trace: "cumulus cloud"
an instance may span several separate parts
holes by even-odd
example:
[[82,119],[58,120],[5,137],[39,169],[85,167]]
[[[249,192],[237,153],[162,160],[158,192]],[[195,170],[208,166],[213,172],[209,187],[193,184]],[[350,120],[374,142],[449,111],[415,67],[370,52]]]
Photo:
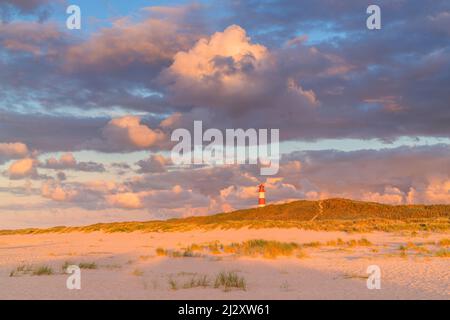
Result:
[[73,200],[78,194],[77,190],[72,189],[65,187],[58,183],[52,180],[48,180],[42,184],[41,191],[42,196],[49,199],[59,202],[68,202]]
[[26,158],[18,160],[15,161],[11,164],[6,172],[6,174],[9,178],[14,180],[18,179],[29,178],[34,178],[38,177],[36,168],[37,164],[37,160],[30,158]]
[[24,143],[16,142],[14,143],[0,143],[0,164],[1,164],[8,160],[13,159],[22,158],[26,156],[29,152],[28,147]]
[[42,164],[40,164],[40,167],[48,169],[61,170],[68,170],[68,169],[77,171],[92,172],[104,172],[105,168],[103,164],[94,162],[78,162],[75,158],[72,153],[66,153],[61,155],[59,159],[52,157],[48,159]]
[[[236,25],[231,25],[222,32],[217,32],[207,39],[200,39],[190,51],[179,52],[175,55],[173,64],[164,72],[162,79],[169,84],[169,90],[174,101],[186,105],[193,105],[199,107],[207,107],[224,108],[233,111],[239,109],[241,114],[248,112],[248,109],[259,109],[263,108],[279,99],[277,103],[286,108],[291,107],[285,103],[297,103],[299,109],[304,105],[313,105],[317,103],[315,95],[312,91],[303,89],[294,79],[279,73],[276,59],[265,46],[252,43],[244,29]],[[273,83],[275,78],[278,83]]]
[[173,75],[180,77],[180,81],[187,80],[202,82],[213,81],[215,80],[226,88],[228,87],[238,89],[242,87],[245,68],[253,68],[258,67],[258,63],[262,62],[267,55],[267,49],[262,45],[250,43],[250,39],[242,28],[236,25],[232,25],[222,32],[217,32],[208,39],[202,39],[198,41],[194,47],[187,52],[178,52],[174,57],[174,61],[169,70]]
[[128,192],[126,193],[120,193],[106,196],[106,199],[109,205],[125,209],[140,209],[144,206],[141,200],[141,199],[140,195],[135,193]]
[[208,38],[199,40],[193,48],[176,54],[172,65],[162,73],[160,79],[167,87],[169,101],[180,108],[190,111],[171,119],[186,127],[194,119],[204,121],[207,126],[223,128],[232,127],[282,128],[281,139],[291,138],[298,135],[295,131],[303,121],[307,122],[314,118],[320,102],[314,90],[304,88],[298,79],[296,67],[284,68],[282,57],[261,44],[253,43],[244,29],[236,25],[231,25],[222,32],[217,32]]
[[102,29],[85,42],[72,46],[67,50],[66,57],[67,64],[64,68],[69,68],[71,72],[88,71],[105,72],[109,73],[115,70],[123,70],[127,68],[136,68],[142,66],[150,67],[157,70],[172,60],[174,54],[181,49],[188,48],[198,36],[193,28],[188,32],[182,32],[183,24],[181,20],[191,11],[196,9],[191,6],[180,8],[177,16],[180,20],[176,21],[172,12],[159,10],[161,17],[154,17],[150,14],[155,13],[156,8],[146,10],[150,15],[144,20],[136,22],[127,17],[120,18],[114,21],[112,27]]
[[181,186],[177,185],[172,188],[164,190],[152,190],[137,192],[132,192],[118,193],[105,196],[107,205],[115,208],[130,209],[141,209],[145,208],[150,212],[157,212],[161,210],[167,213],[172,211],[172,215],[182,208],[189,209],[203,210],[209,207],[210,203],[210,199],[203,195],[196,193],[191,190],[184,190]]
[[162,147],[167,139],[166,133],[159,129],[153,129],[142,123],[140,117],[136,116],[126,116],[113,119],[102,129],[102,140],[92,141],[89,145],[89,147],[106,152],[119,152],[141,150]]
[[156,155],[151,155],[149,159],[141,160],[136,163],[140,168],[139,167],[138,173],[143,173],[162,172],[166,172],[167,170],[167,166],[172,164],[171,159],[163,156],[159,154],[154,154]]

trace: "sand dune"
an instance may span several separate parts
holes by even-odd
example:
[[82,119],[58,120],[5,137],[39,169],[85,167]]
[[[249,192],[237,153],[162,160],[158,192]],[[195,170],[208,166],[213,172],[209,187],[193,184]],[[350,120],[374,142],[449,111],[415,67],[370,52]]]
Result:
[[[293,229],[223,230],[149,233],[83,233],[20,235],[0,236],[0,299],[448,299],[450,295],[450,258],[434,256],[441,248],[436,244],[440,239],[449,238],[449,233],[421,233],[414,236],[391,233],[350,234],[342,232],[322,232]],[[252,239],[261,239],[308,244],[301,249],[303,256],[294,255],[272,259],[256,256],[235,255],[224,252],[212,252],[202,249],[192,257],[157,256],[156,249],[181,250],[194,243],[201,246],[219,240],[223,245]],[[91,264],[96,269],[82,269],[81,290],[67,290],[66,285],[67,274],[62,273],[62,265],[66,262]],[[245,280],[245,290],[237,288],[228,290],[214,287],[214,279],[221,271],[234,272]],[[378,265],[382,271],[381,290],[368,290],[366,284],[366,270],[369,265]],[[53,270],[53,274],[40,276],[29,273],[10,273],[22,265],[33,267],[48,266]],[[372,244],[362,246],[331,243],[340,237],[343,242],[365,238]],[[208,280],[208,285],[204,287],[190,287],[188,282],[202,277]],[[310,244],[319,240],[321,244]]]

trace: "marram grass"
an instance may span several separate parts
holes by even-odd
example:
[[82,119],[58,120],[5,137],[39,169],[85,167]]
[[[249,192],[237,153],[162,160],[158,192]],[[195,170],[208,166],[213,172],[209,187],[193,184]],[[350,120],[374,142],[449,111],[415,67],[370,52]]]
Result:
[[270,205],[264,208],[247,209],[207,216],[193,217],[181,219],[172,219],[164,221],[101,223],[79,227],[66,227],[62,226],[45,229],[35,229],[5,230],[0,231],[0,235],[54,233],[81,232],[94,232],[99,231],[109,233],[124,232],[165,232],[188,231],[198,229],[204,230],[249,228],[253,229],[266,228],[293,228],[311,230],[357,232],[386,231],[386,232],[403,231],[450,231],[450,205],[390,205],[342,199],[329,199],[321,201],[323,210],[319,210],[319,201],[308,201],[304,200],[278,205]]

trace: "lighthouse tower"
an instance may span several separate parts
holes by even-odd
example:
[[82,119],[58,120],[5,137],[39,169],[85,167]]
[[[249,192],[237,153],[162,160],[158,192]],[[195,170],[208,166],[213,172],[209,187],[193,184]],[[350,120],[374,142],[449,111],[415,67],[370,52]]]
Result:
[[265,207],[266,202],[265,199],[265,191],[264,186],[265,185],[261,184],[259,186],[259,192],[258,207]]

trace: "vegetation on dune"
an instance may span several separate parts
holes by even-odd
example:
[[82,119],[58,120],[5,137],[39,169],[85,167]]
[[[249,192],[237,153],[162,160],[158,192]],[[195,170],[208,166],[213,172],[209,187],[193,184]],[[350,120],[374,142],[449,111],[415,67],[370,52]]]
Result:
[[9,276],[11,277],[24,275],[28,274],[32,274],[33,272],[33,267],[29,265],[20,265],[15,269],[11,271]]
[[223,229],[256,228],[296,228],[314,230],[355,232],[386,231],[400,231],[404,230],[417,231],[446,231],[450,229],[450,205],[391,205],[342,199],[329,199],[321,201],[311,201],[303,200],[277,205],[270,205],[264,208],[247,209],[207,216],[172,219],[165,221],[102,223],[81,227],[56,227],[48,229],[34,229],[6,230],[0,231],[0,235],[78,232],[92,232],[99,231],[111,233],[116,232],[153,232],[186,231],[196,229]]
[[24,265],[20,265],[15,269],[10,272],[9,276],[11,277],[27,275],[41,276],[44,275],[50,275],[54,274],[54,272],[52,268],[46,265],[40,266]]
[[97,269],[97,266],[95,262],[81,262],[83,263],[79,263],[78,265],[80,269]]
[[[239,276],[236,272],[227,272],[223,271],[215,276],[215,280],[211,282],[207,275],[198,275],[194,273],[188,280],[179,279],[175,279],[171,276],[168,280],[168,285],[171,290],[187,289],[200,288],[210,288],[223,289],[224,291],[228,291],[232,289],[237,289],[246,290],[246,282],[244,278]],[[183,272],[178,275],[182,276],[191,274]]]
[[300,244],[292,242],[282,242],[270,240],[258,239],[248,240],[240,243],[222,244],[218,241],[208,243],[199,245],[194,243],[179,251],[177,250],[158,248],[162,255],[173,258],[192,257],[202,257],[206,254],[219,255],[226,255],[260,257],[271,259],[275,259],[281,256],[287,257],[295,255],[299,258],[305,258],[309,255],[302,249],[313,248],[318,248],[324,246],[337,246],[352,247],[361,246],[366,247],[374,245],[370,241],[365,238],[353,239],[346,241],[339,239],[325,243],[317,242],[312,242]]
[[279,256],[291,256],[295,250],[299,247],[297,243],[287,243],[275,241],[270,241],[259,239],[255,240],[250,240],[239,244],[237,243],[233,243],[230,245],[224,247],[224,251],[227,253],[233,253],[238,255],[251,256],[262,256],[266,258],[275,258]]
[[446,249],[440,249],[442,250],[438,250],[435,254],[436,257],[449,258],[450,258],[450,250]]
[[183,289],[188,289],[192,288],[203,287],[204,288],[209,286],[210,284],[210,282],[207,276],[205,275],[201,275],[203,276],[194,276],[188,281],[183,285]]
[[33,275],[41,276],[42,275],[52,275],[54,273],[52,268],[48,266],[41,266],[39,267],[33,271]]
[[142,270],[138,269],[134,269],[132,273],[132,275],[137,276],[139,277],[144,275],[144,272]]
[[216,277],[214,285],[215,288],[222,288],[226,291],[227,291],[234,288],[244,290],[245,292],[246,288],[246,282],[244,278],[239,276],[236,272],[220,272]]

